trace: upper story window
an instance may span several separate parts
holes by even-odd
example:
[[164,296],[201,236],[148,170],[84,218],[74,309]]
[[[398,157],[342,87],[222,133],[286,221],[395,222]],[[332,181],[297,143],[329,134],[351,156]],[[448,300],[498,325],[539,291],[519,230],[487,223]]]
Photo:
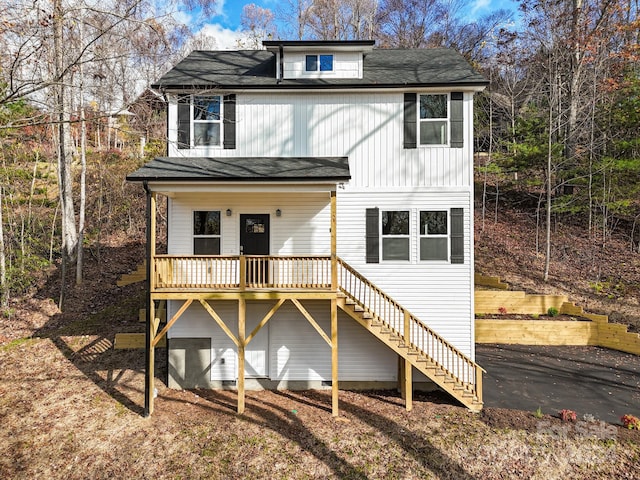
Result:
[[220,146],[221,142],[222,120],[221,110],[222,100],[220,96],[193,96],[193,146]]
[[440,260],[447,261],[449,257],[448,247],[449,243],[448,234],[448,216],[447,211],[420,211],[420,260],[427,261]]
[[220,250],[221,231],[220,222],[220,211],[194,211],[193,222],[193,255],[220,255]]
[[323,55],[306,55],[305,60],[305,69],[307,72],[328,71],[333,71],[334,56],[329,54],[325,54]]
[[225,149],[236,149],[236,94],[218,95],[187,95],[177,96],[177,137],[177,149],[188,149],[196,147],[221,147]]
[[408,261],[410,257],[410,242],[409,217],[410,211],[381,211],[382,241],[382,260],[404,260]]
[[448,145],[448,141],[449,121],[448,94],[423,94],[419,96],[419,112],[420,116],[419,123],[419,133],[420,145]]

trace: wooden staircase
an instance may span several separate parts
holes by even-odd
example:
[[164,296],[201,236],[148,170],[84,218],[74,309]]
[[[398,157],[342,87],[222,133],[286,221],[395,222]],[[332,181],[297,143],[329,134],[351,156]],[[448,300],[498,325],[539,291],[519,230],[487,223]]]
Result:
[[443,390],[448,393],[472,411],[479,411],[483,408],[482,393],[482,375],[485,371],[478,365],[361,275],[339,258],[339,287],[342,294],[338,299],[338,306],[347,314],[406,361],[430,379]]

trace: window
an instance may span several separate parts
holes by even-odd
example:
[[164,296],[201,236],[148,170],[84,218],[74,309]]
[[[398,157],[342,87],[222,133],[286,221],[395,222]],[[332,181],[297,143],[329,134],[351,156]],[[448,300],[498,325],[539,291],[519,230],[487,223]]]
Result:
[[419,128],[419,137],[421,145],[448,145],[449,118],[448,107],[448,96],[445,94],[424,94],[419,96],[419,111],[420,115]]
[[381,217],[382,229],[382,260],[409,260],[410,250],[409,225],[409,211],[382,211]]
[[221,109],[221,96],[193,96],[193,124],[194,146],[219,146],[221,143],[221,126],[222,122]]
[[194,255],[220,255],[220,211],[194,211],[193,232],[193,251]]
[[326,71],[333,71],[333,55],[306,55],[305,62],[305,69],[307,72]]
[[447,211],[420,211],[420,260],[430,261],[437,260],[448,261],[448,218]]

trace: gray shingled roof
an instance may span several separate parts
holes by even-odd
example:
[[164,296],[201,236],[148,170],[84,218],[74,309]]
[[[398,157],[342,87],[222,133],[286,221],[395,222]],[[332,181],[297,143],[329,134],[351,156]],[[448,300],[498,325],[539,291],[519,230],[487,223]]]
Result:
[[296,88],[368,88],[444,86],[476,86],[489,84],[485,78],[474,70],[464,58],[453,50],[444,48],[432,49],[375,49],[365,54],[363,67],[364,79],[295,79],[283,80],[278,83],[275,77],[275,54],[264,50],[228,51],[194,51],[158,80],[152,87],[168,89],[214,88],[231,89],[251,89],[264,88],[273,89]]
[[228,157],[223,158],[205,157],[158,157],[126,177],[128,181],[160,181],[164,182],[179,181],[303,181],[311,180],[316,181],[346,181],[350,179],[349,166],[347,157],[295,157],[291,158],[279,157]]

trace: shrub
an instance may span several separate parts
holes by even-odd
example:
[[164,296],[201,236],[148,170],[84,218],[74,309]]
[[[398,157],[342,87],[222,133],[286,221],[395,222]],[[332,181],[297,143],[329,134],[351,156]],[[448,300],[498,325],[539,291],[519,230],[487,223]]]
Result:
[[563,422],[575,422],[577,418],[576,412],[568,409],[564,409],[560,411],[560,416]]
[[640,430],[640,420],[639,418],[629,414],[626,414],[621,417],[621,421],[624,427],[629,429],[633,429]]
[[507,309],[503,306],[502,306],[498,308],[498,312],[503,315],[507,314]]
[[553,317],[557,316],[558,314],[559,313],[557,308],[553,307],[549,307],[547,311],[548,316]]

